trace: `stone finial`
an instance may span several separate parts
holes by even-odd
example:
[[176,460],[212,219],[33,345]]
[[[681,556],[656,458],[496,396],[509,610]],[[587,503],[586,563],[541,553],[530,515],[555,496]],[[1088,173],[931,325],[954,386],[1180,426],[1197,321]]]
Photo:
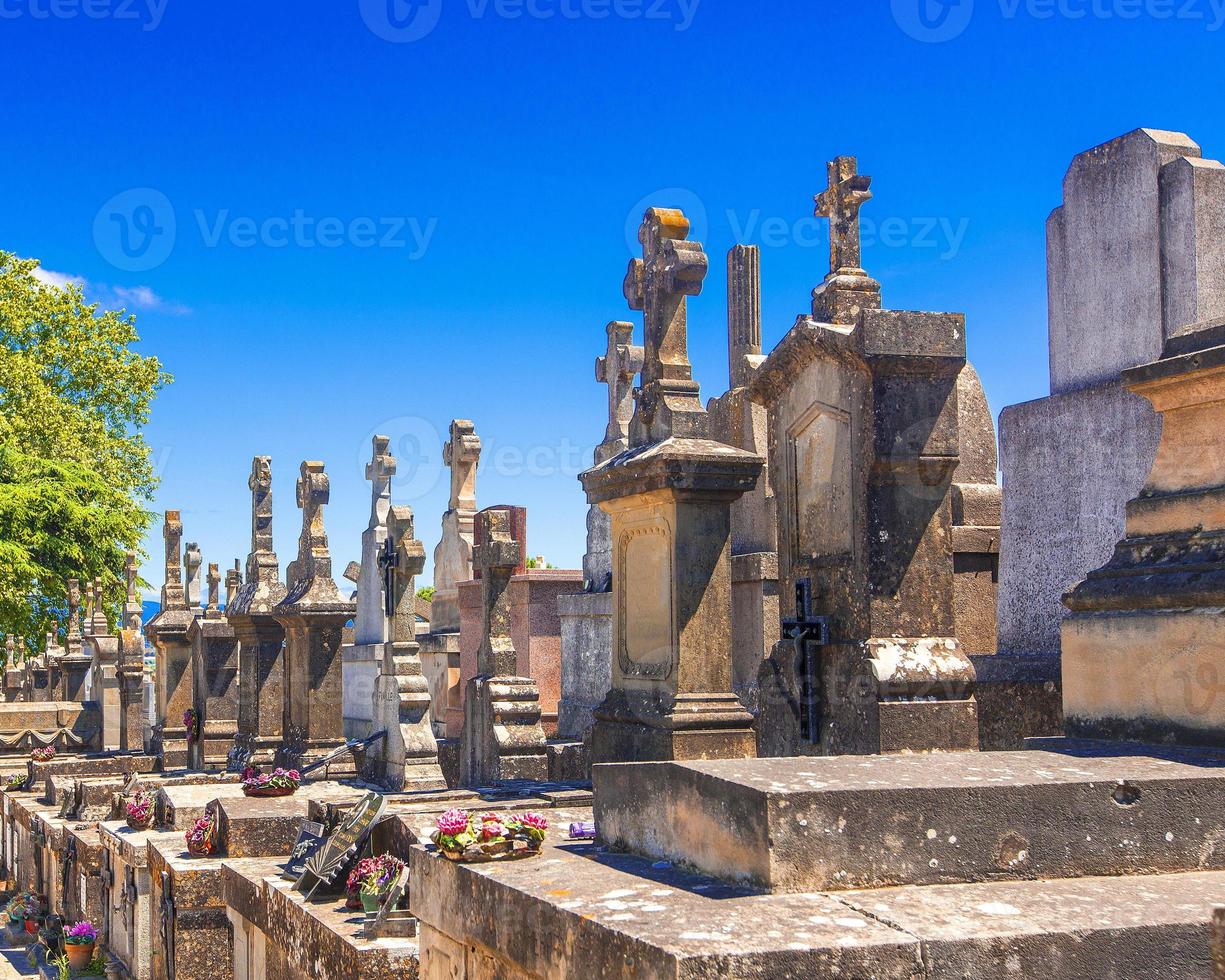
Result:
[[815,197],[815,216],[830,219],[830,272],[847,274],[862,273],[859,213],[861,206],[873,196],[870,191],[871,177],[858,174],[856,157],[840,155],[827,164],[828,176],[828,188]]
[[66,634],[70,645],[74,639],[79,643],[81,633],[79,615],[81,596],[79,579],[71,578],[68,582],[67,596],[68,606],[68,620]]
[[227,571],[225,580],[226,594],[226,605],[227,609],[231,607],[235,600],[243,584],[241,567],[241,563],[239,559],[235,559],[233,567]]
[[185,572],[185,582],[186,600],[190,609],[194,611],[200,607],[202,598],[201,585],[201,569],[203,562],[201,551],[197,543],[191,541],[185,548],[182,560]]
[[210,613],[219,611],[220,605],[220,587],[222,580],[218,563],[209,563],[207,575],[207,609]]
[[109,625],[106,614],[103,581],[101,577],[96,577],[94,581],[94,594],[92,628],[92,633],[99,636],[106,635],[109,629]]
[[139,577],[136,552],[130,551],[126,553],[124,571],[126,596],[123,613],[123,629],[139,631],[142,627],[143,615],[143,604],[139,595],[138,587]]
[[10,665],[15,665],[16,645],[14,637],[10,634],[6,639],[6,662]]
[[631,260],[623,286],[630,308],[644,313],[644,355],[639,395],[630,427],[630,445],[641,446],[673,437],[705,438],[709,428],[709,419],[699,399],[699,386],[693,379],[687,348],[687,297],[699,294],[709,266],[701,243],[686,241],[691,225],[681,210],[674,209],[648,208],[639,232],[644,258]]
[[390,638],[393,643],[414,642],[416,633],[415,586],[415,578],[424,570],[425,552],[422,543],[415,538],[415,523],[412,509],[405,504],[391,507],[387,528],[388,539],[392,544],[394,558],[384,570],[387,579],[384,586],[391,599],[392,620]]
[[633,323],[614,320],[606,325],[607,343],[606,353],[597,358],[595,370],[596,380],[607,385],[608,395],[608,422],[604,441],[606,446],[616,446],[618,452],[627,447],[629,426],[633,411],[633,380],[642,367],[644,354],[643,347],[632,345]]
[[477,674],[492,676],[515,676],[517,672],[517,656],[510,634],[510,611],[509,588],[510,580],[522,561],[522,545],[513,538],[509,514],[505,510],[485,510],[478,514],[480,544],[474,548],[474,567],[480,571],[482,598],[482,642],[478,654]]
[[183,529],[179,511],[166,511],[163,532],[165,544],[165,559],[164,584],[161,591],[161,610],[182,610],[187,608],[182,581],[181,545]]
[[81,623],[81,629],[82,635],[87,636],[92,635],[94,622],[94,605],[95,601],[94,586],[93,582],[87,579],[84,586],[84,611]]
[[448,510],[474,512],[476,507],[476,497],[475,488],[477,468],[481,451],[481,440],[475,433],[474,423],[470,420],[456,419],[451,422],[449,433],[450,437],[444,448],[444,463],[451,470],[451,486]]
[[252,471],[247,484],[252,494],[251,519],[251,546],[246,565],[247,583],[272,586],[277,583],[279,575],[279,562],[273,546],[272,524],[273,512],[271,457],[258,456],[253,458]]
[[729,251],[727,259],[728,283],[728,326],[729,382],[732,389],[748,386],[753,370],[761,360],[760,252],[757,246],[736,245]]
[[294,585],[307,580],[315,579],[332,582],[332,565],[328,540],[325,527],[323,509],[330,500],[330,480],[325,471],[325,463],[318,461],[304,461],[301,465],[299,479],[296,486],[296,501],[302,512],[302,527],[297,558],[290,566],[290,582]]

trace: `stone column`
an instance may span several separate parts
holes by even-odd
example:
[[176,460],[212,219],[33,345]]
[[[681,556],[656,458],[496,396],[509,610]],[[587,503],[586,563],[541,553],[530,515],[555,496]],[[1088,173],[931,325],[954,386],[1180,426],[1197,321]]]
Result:
[[689,223],[681,211],[655,208],[647,210],[639,234],[644,259],[632,261],[624,285],[630,308],[644,311],[645,343],[641,385],[629,431],[630,449],[581,475],[589,502],[601,505],[612,517],[614,633],[611,690],[597,712],[592,746],[593,762],[753,756],[755,751],[751,717],[732,692],[731,563],[731,503],[754,486],[763,464],[760,457],[713,441],[687,355],[686,297],[700,293],[708,262],[700,244],[688,241]]
[[395,459],[389,454],[390,439],[385,436],[374,436],[372,461],[366,466],[366,477],[371,483],[372,499],[369,523],[362,536],[362,558],[357,579],[357,615],[354,621],[354,642],[343,650],[345,733],[347,737],[365,737],[371,733],[375,704],[375,684],[383,662],[384,645],[387,640],[387,620],[383,570],[379,558],[388,535],[387,526],[391,504],[391,482],[395,472]]
[[212,562],[208,567],[208,601],[203,616],[195,619],[187,633],[192,645],[193,707],[197,716],[200,736],[189,748],[189,765],[195,769],[225,768],[229,751],[237,737],[239,642],[234,631],[220,610],[219,597],[221,578],[218,564]]
[[461,685],[459,584],[472,579],[472,553],[476,507],[476,479],[481,443],[470,420],[456,419],[451,422],[449,441],[444,445],[443,459],[450,470],[451,482],[448,509],[442,520],[442,537],[434,553],[434,593],[430,613],[430,632],[421,638],[421,659],[431,694],[435,732],[440,736],[457,733],[462,727],[462,689]]
[[356,613],[356,604],[343,598],[334,581],[323,510],[330,498],[330,484],[322,462],[303,462],[297,488],[297,500],[304,517],[297,558],[290,567],[288,576],[292,584],[286,597],[272,612],[285,632],[284,758],[307,762],[344,744],[341,644],[343,627]]
[[284,630],[271,613],[286,596],[285,586],[279,582],[279,562],[273,547],[271,458],[255,457],[248,485],[252,495],[251,549],[246,562],[246,581],[226,610],[227,617],[240,644],[239,666],[238,743],[255,761],[264,764],[270,761],[281,741],[284,709]]
[[479,513],[479,541],[473,558],[480,573],[482,600],[483,638],[477,659],[478,674],[468,684],[464,702],[464,722],[461,747],[461,782],[468,787],[488,786],[512,779],[541,780],[548,778],[548,766],[538,690],[532,679],[518,676],[517,658],[510,632],[510,580],[523,562],[522,546],[512,538],[510,516],[506,510],[491,509]]
[[438,763],[438,749],[431,718],[431,704],[429,686],[423,673],[416,636],[415,577],[424,567],[424,549],[414,535],[414,521],[411,507],[391,507],[386,534],[382,566],[386,583],[391,629],[383,650],[380,673],[376,681],[374,729],[387,732],[374,751],[376,777],[393,790],[444,789],[446,783]]
[[183,586],[180,550],[183,530],[179,511],[167,511],[163,531],[165,546],[165,580],[161,593],[161,610],[146,626],[146,632],[156,651],[156,721],[154,727],[154,748],[163,758],[163,764],[166,769],[180,768],[187,764],[186,730],[182,721],[185,711],[192,706],[191,644],[187,634],[195,616],[188,608]]

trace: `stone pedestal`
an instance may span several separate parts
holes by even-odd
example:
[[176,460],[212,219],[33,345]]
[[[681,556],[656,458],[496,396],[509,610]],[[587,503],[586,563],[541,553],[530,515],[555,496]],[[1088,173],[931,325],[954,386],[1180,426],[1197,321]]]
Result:
[[382,663],[383,644],[379,643],[355,644],[343,647],[341,655],[344,705],[343,712],[345,738],[364,738],[372,733],[375,713],[376,686]]
[[510,633],[517,656],[517,674],[531,678],[539,691],[543,725],[547,734],[557,734],[562,682],[561,623],[559,616],[559,602],[563,596],[575,593],[583,587],[583,573],[578,570],[546,569],[531,569],[511,577],[509,595],[511,612]]
[[1225,469],[1221,448],[1225,422],[1225,321],[1217,321],[1171,336],[1161,360],[1122,373],[1127,388],[1150,402],[1162,421],[1161,441],[1143,490],[1127,506],[1126,533],[1109,562],[1091,573],[1064,598],[1070,612],[1063,625],[1063,669],[1065,721],[1068,734],[1095,737],[1225,745],[1225,705],[1217,679],[1225,630],[1220,610],[1225,604]]
[[[155,727],[155,751],[162,756],[167,770],[187,766],[187,735],[183,720],[184,713],[193,706],[191,647],[187,632],[195,617],[185,610],[165,610],[147,624],[146,633],[156,649],[156,668],[155,683],[157,723]],[[65,669],[67,678],[70,657],[65,657]]]
[[420,636],[420,656],[432,703],[432,722],[435,735],[440,738],[448,737],[448,724],[454,716],[458,729],[462,729],[462,691],[459,632],[431,632]]
[[[748,709],[755,714],[759,711],[759,676],[762,665],[779,640],[782,612],[779,599],[778,557],[775,551],[732,555],[733,690]],[[733,530],[735,526],[735,515],[733,511]]]
[[119,664],[116,672],[120,707],[120,731],[118,749],[123,752],[139,753],[144,751],[145,720],[143,700],[144,672],[143,662]]
[[116,673],[119,657],[119,637],[96,633],[85,640],[85,650],[92,656],[88,679],[89,699],[97,703],[101,711],[103,720],[102,741],[104,750],[116,750],[120,745],[120,707],[118,679]]
[[611,686],[611,670],[613,593],[609,592],[564,595],[558,596],[558,613],[561,631],[562,657],[562,689],[558,712],[558,736],[563,739],[579,741],[587,735],[594,723],[594,711],[603,702]]
[[[82,653],[66,655],[61,662],[63,677],[65,700],[71,702],[82,702],[85,698],[86,688],[92,664],[92,658]],[[36,670],[35,689],[40,691],[38,671]],[[38,700],[47,700],[47,698],[38,698]]]

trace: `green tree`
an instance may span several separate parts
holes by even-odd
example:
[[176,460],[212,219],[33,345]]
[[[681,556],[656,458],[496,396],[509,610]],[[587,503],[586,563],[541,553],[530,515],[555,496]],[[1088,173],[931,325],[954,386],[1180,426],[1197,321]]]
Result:
[[134,316],[87,303],[79,286],[49,287],[32,275],[38,263],[0,250],[0,632],[26,636],[28,652],[41,649],[43,634],[60,629],[53,612],[66,606],[66,579],[103,579],[108,616],[113,626],[124,594],[122,575],[125,550],[136,550],[155,517],[147,508],[157,484],[150,450],[141,435],[155,394],[171,380],[157,359],[131,349],[138,340]]

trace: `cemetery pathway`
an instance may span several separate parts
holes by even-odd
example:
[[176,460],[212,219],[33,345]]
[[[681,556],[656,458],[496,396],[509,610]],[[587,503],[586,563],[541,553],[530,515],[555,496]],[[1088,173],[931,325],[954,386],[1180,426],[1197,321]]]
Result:
[[0,949],[0,980],[17,980],[17,978],[31,978],[37,976],[28,965],[25,947],[8,947],[7,945]]

